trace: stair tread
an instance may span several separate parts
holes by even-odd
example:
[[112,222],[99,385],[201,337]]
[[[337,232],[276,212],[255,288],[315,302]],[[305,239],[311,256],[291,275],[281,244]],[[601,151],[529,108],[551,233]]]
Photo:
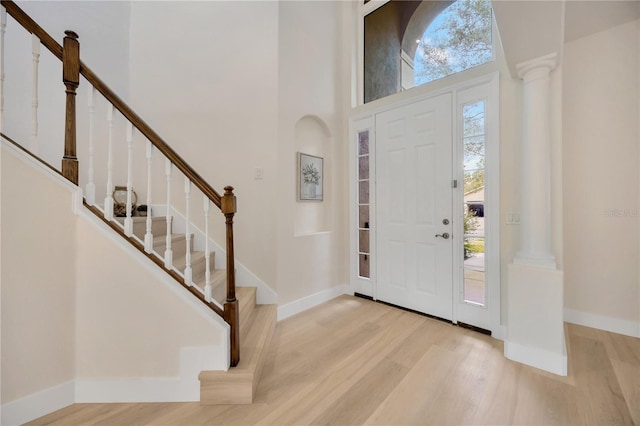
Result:
[[[166,235],[163,235],[159,236],[155,236],[153,237],[153,241],[154,245],[162,244],[166,242]],[[172,242],[186,239],[186,238],[185,234],[171,234],[171,240]]]
[[275,325],[276,311],[277,305],[256,305],[247,323],[248,331],[241,341],[241,359],[238,365],[235,369],[255,369],[258,365],[270,340],[273,331],[272,329]]
[[[210,269],[210,278],[212,287],[215,288],[221,284],[226,282],[226,269]],[[200,288],[203,292],[206,284],[206,280],[204,276],[202,279],[194,280],[194,284]]]
[[200,374],[200,380],[214,379],[223,375],[244,375],[248,374],[253,375],[261,369],[261,362],[275,328],[277,305],[256,305],[249,321],[250,326],[247,335],[241,340],[240,355],[240,361],[237,366],[226,371],[202,371]]
[[[191,264],[192,266],[198,263],[206,261],[205,251],[191,251]],[[185,255],[173,259],[173,266],[182,268],[186,266],[186,252]]]
[[248,329],[248,326],[251,322],[251,316],[256,306],[256,287],[236,287],[236,295],[239,302],[240,337],[242,342]]
[[[131,219],[132,219],[134,223],[145,222],[146,222],[147,218],[146,216],[132,216]],[[152,222],[161,221],[165,222],[166,221],[166,217],[162,216],[154,216],[156,217],[151,216]],[[127,217],[121,217],[118,216],[113,219],[123,224],[126,218]]]

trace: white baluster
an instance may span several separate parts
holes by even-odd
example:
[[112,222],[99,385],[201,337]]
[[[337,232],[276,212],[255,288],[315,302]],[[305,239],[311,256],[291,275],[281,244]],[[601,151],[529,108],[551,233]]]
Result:
[[86,185],[85,191],[87,204],[92,206],[95,205],[95,194],[94,171],[94,108],[95,88],[91,87],[88,91],[88,101],[89,123],[89,136],[88,159],[88,181]]
[[209,224],[210,206],[210,202],[209,197],[203,196],[204,209],[205,217],[205,285],[204,292],[206,301],[210,302],[212,298],[211,273],[210,256],[209,233]]
[[6,10],[4,7],[0,7],[0,132],[4,131],[4,82],[5,78],[4,69],[4,39],[6,24]]
[[151,142],[147,141],[146,153],[147,165],[147,202],[146,200],[147,208],[146,229],[145,238],[144,236],[145,251],[150,254],[153,250],[152,220],[151,215],[151,210],[152,194],[151,196],[152,188],[152,166],[153,146]]
[[186,228],[185,232],[186,246],[186,252],[185,257],[186,263],[184,272],[184,276],[185,284],[191,286],[193,283],[192,277],[191,256],[191,250],[190,219],[190,203],[191,183],[189,179],[185,177],[184,185],[185,185],[186,215]]
[[173,261],[171,245],[171,213],[170,215],[171,203],[170,201],[171,197],[171,183],[172,165],[171,161],[167,158],[165,165],[165,171],[167,183],[166,217],[166,247],[164,257],[165,264],[165,268],[171,269]]
[[107,180],[106,195],[104,205],[104,218],[110,221],[113,220],[113,213],[114,201],[112,195],[114,189],[113,186],[113,180],[112,176],[113,172],[113,156],[112,152],[113,148],[113,105],[109,103],[107,111],[108,131],[108,149],[107,172]]
[[133,187],[132,189],[133,167],[133,126],[129,121],[127,124],[127,130],[126,134],[128,150],[127,163],[127,189],[126,212],[126,217],[124,223],[124,232],[127,237],[131,237],[133,234],[133,228],[132,211],[133,207],[132,202],[132,195]]
[[34,35],[32,35],[32,75],[33,79],[32,84],[32,118],[31,141],[30,148],[31,152],[37,154],[39,149],[38,136],[38,66],[40,54],[40,39]]

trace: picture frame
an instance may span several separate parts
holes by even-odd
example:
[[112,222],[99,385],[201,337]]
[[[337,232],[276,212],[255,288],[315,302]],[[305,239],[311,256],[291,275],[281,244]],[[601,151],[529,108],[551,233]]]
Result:
[[323,202],[323,186],[324,174],[323,166],[324,158],[299,152],[297,154],[297,201],[312,201]]

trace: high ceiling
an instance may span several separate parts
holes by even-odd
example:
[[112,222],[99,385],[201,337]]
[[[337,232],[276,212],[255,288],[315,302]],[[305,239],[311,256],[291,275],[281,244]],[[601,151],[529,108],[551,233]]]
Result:
[[587,36],[624,23],[632,21],[640,17],[640,1],[635,0],[619,1],[567,1],[565,15],[565,43],[579,38]]
[[534,1],[493,0],[492,4],[506,60],[512,75],[516,77],[516,64],[553,53],[557,54],[558,61],[562,61],[562,54],[564,43],[640,18],[640,0],[616,1],[603,0],[587,1]]

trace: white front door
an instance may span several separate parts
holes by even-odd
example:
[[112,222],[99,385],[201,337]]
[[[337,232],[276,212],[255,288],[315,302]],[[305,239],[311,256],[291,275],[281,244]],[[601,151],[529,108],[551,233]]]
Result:
[[393,109],[376,115],[377,222],[378,226],[376,243],[378,272],[376,294],[376,299],[449,320],[453,319],[453,272],[452,178],[452,95],[449,93]]

